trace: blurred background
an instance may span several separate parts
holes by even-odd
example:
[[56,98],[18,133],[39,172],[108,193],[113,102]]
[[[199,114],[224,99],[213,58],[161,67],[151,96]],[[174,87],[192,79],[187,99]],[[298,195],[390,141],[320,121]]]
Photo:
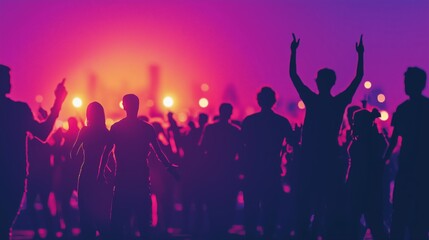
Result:
[[90,1],[84,0],[64,1],[44,0],[36,1],[14,0],[1,0],[0,5],[0,62],[12,68],[12,99],[28,102],[34,113],[39,105],[49,109],[54,99],[53,91],[57,83],[65,77],[69,94],[60,117],[63,121],[70,115],[84,116],[84,110],[89,102],[96,100],[104,105],[110,123],[124,116],[119,103],[125,93],[136,93],[141,99],[140,115],[163,115],[168,111],[175,111],[178,121],[185,122],[188,116],[194,117],[200,110],[213,115],[222,101],[231,102],[235,107],[234,118],[241,119],[248,114],[257,111],[256,94],[261,86],[272,86],[278,94],[277,111],[297,122],[302,122],[303,107],[288,75],[291,35],[293,31],[301,40],[298,55],[298,70],[305,83],[316,91],[315,78],[318,69],[325,67],[334,69],[337,74],[337,83],[333,90],[334,94],[344,89],[354,77],[357,60],[355,42],[364,34],[365,54],[365,74],[366,88],[361,85],[354,99],[356,105],[364,98],[372,105],[386,111],[385,120],[406,97],[403,90],[403,74],[408,66],[418,66],[429,71],[429,2],[425,0],[354,0],[344,1],[340,0],[226,1],[222,0],[194,1],[132,1]]

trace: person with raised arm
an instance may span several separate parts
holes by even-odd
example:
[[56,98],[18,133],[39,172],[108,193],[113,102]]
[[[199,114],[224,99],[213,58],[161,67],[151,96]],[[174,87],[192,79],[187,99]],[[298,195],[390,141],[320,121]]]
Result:
[[[332,69],[324,68],[318,71],[316,81],[318,93],[314,92],[303,83],[297,72],[296,58],[297,52],[301,40],[296,38],[294,33],[291,45],[291,52],[289,73],[293,84],[306,107],[302,138],[302,160],[299,167],[299,185],[296,192],[298,205],[297,212],[297,226],[296,233],[298,239],[306,239],[310,238],[308,230],[312,213],[317,214],[313,226],[322,221],[326,222],[326,236],[330,239],[334,238],[341,220],[339,207],[341,202],[340,197],[345,185],[345,162],[339,157],[340,149],[338,142],[338,136],[346,107],[351,101],[363,77],[363,57],[364,49],[362,37],[355,47],[358,54],[358,61],[356,75],[350,85],[342,92],[337,95],[332,95],[331,90],[336,81],[336,74]],[[325,220],[321,219],[320,212],[326,212]]]
[[58,84],[55,90],[55,101],[50,114],[44,122],[37,122],[34,118],[29,106],[25,103],[15,101],[7,97],[11,89],[11,85],[10,68],[0,64],[0,163],[0,191],[2,194],[0,205],[0,239],[9,239],[13,236],[11,231],[16,217],[19,212],[23,195],[26,187],[27,165],[27,142],[26,140],[28,132],[42,140],[46,140],[55,123],[67,94],[64,84],[65,78]]

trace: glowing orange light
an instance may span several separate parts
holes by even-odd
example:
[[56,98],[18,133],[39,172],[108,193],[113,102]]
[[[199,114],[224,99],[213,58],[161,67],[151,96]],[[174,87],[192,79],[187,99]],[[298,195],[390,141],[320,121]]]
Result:
[[202,108],[206,108],[209,104],[209,102],[207,98],[201,98],[199,101],[199,106]]
[[172,97],[168,96],[166,96],[163,100],[163,105],[168,108],[172,107],[174,103],[174,101]]
[[42,95],[38,95],[35,97],[35,101],[38,103],[41,103],[43,100],[43,96]]
[[80,108],[82,106],[82,102],[81,98],[77,97],[75,97],[74,99],[73,97],[72,103],[75,108]]
[[66,130],[70,129],[69,128],[69,125],[67,121],[66,121],[62,123],[62,128]]
[[178,114],[178,118],[179,122],[183,122],[182,123],[186,122],[187,118],[188,118],[187,114],[183,112],[182,112]]
[[110,130],[110,127],[114,124],[114,120],[110,118],[107,118],[106,121],[106,125]]
[[210,89],[208,84],[207,83],[203,83],[203,85],[202,83],[200,89],[201,87],[201,91],[206,92],[210,90],[208,89]]
[[377,97],[377,101],[381,103],[385,102],[386,98],[384,94],[378,94]]
[[150,99],[146,101],[146,106],[149,107],[153,107],[154,105],[154,101]]
[[124,109],[123,103],[122,99],[119,103],[119,107],[122,109]]
[[372,87],[372,83],[370,81],[366,81],[364,82],[364,86],[366,89],[370,89]]
[[380,119],[383,121],[387,121],[389,119],[389,115],[387,111],[383,110],[381,111],[380,112],[380,116],[381,114]]
[[298,103],[298,108],[302,110],[305,109],[305,105],[303,101],[301,99]]

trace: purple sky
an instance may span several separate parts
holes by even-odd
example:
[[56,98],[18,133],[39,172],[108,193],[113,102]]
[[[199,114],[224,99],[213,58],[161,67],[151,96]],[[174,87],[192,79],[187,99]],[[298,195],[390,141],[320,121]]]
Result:
[[[242,1],[100,1],[76,0],[72,1],[48,1],[0,0],[0,63],[8,65],[12,68],[12,98],[28,102],[34,109],[37,105],[34,99],[38,93],[45,97],[43,105],[48,108],[52,102],[52,92],[57,82],[66,77],[70,96],[64,108],[63,118],[72,113],[70,102],[72,97],[81,95],[86,105],[89,100],[99,100],[108,109],[117,108],[116,102],[124,93],[134,92],[142,96],[148,91],[148,65],[157,64],[161,70],[161,96],[170,95],[176,99],[175,111],[183,111],[202,96],[208,97],[213,109],[221,102],[226,86],[235,85],[242,109],[255,106],[255,95],[260,87],[265,85],[272,86],[278,93],[280,100],[279,111],[284,113],[288,102],[299,100],[297,94],[290,81],[288,74],[291,35],[293,31],[301,40],[298,56],[298,70],[305,83],[315,90],[314,78],[318,69],[328,67],[337,71],[337,84],[334,88],[334,93],[344,89],[354,76],[357,59],[354,44],[363,32],[365,47],[365,80],[372,80],[374,88],[380,88],[387,96],[386,109],[392,112],[406,97],[403,91],[403,74],[408,66],[418,66],[429,71],[429,1],[425,0],[347,0],[328,1],[324,0]],[[96,99],[85,99],[87,80],[92,74],[101,80]],[[200,93],[195,87],[205,82],[210,85],[209,93]],[[361,86],[355,98],[357,103],[367,91]]]

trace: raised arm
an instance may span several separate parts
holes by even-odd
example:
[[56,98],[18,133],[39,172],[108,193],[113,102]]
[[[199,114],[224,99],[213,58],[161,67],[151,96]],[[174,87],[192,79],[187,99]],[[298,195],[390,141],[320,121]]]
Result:
[[67,95],[67,92],[64,85],[65,81],[63,78],[62,82],[57,85],[55,92],[55,96],[56,98],[50,114],[44,122],[40,123],[37,123],[39,122],[33,120],[29,125],[30,125],[28,130],[34,135],[41,139],[41,140],[45,141],[48,136],[52,130],[53,127],[55,122],[58,117],[63,103]]
[[307,95],[308,94],[313,92],[302,82],[302,81],[297,72],[296,56],[296,52],[300,42],[300,39],[296,40],[295,34],[292,34],[293,38],[293,40],[291,44],[291,54],[290,61],[289,72],[292,82],[294,86],[297,90],[301,98],[301,99]]
[[343,93],[344,94],[351,99],[355,93],[362,80],[364,73],[364,68],[363,66],[364,62],[363,57],[364,51],[363,40],[363,36],[361,35],[359,43],[356,43],[356,50],[358,54],[358,62],[357,66],[356,75],[352,82],[351,83]]

